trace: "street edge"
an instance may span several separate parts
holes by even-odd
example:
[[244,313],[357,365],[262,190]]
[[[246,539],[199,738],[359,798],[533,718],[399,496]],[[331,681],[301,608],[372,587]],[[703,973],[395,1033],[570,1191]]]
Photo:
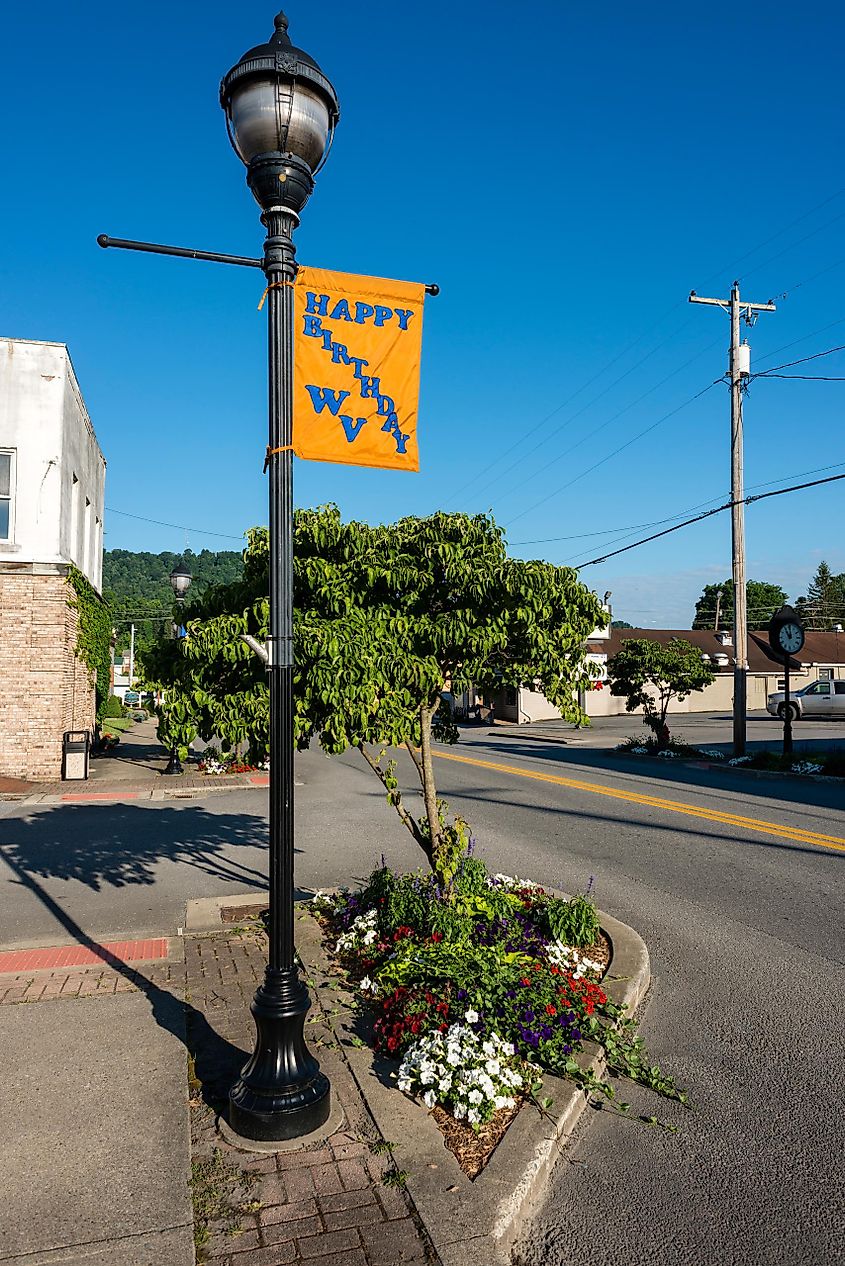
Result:
[[[473,1182],[464,1174],[429,1112],[414,1100],[400,1093],[391,1079],[392,1062],[379,1058],[357,1035],[357,1008],[353,993],[341,981],[324,948],[322,929],[303,901],[297,904],[296,943],[308,984],[342,1051],[367,1107],[384,1139],[393,1142],[392,1157],[398,1169],[407,1172],[406,1188],[444,1266],[475,1266],[479,1261],[503,1263],[541,1195],[559,1153],[589,1104],[589,1094],[571,1083],[550,1075],[544,1077],[542,1094],[553,1099],[552,1107],[543,1115],[527,1106],[517,1115],[480,1175]],[[600,925],[611,941],[612,958],[602,985],[611,1001],[633,1014],[646,996],[651,979],[649,955],[644,941],[633,928],[600,911]],[[256,893],[187,902],[185,933],[199,935],[224,931],[221,908],[255,907]],[[583,1068],[601,1077],[606,1064],[600,1049],[590,1042],[578,1058]]]

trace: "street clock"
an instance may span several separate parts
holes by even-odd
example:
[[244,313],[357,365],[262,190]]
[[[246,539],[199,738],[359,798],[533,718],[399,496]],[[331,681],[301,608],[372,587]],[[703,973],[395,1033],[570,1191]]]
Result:
[[770,644],[775,653],[782,657],[787,658],[798,654],[804,646],[805,638],[805,632],[797,614],[792,607],[785,605],[774,614],[769,624],[768,635]]

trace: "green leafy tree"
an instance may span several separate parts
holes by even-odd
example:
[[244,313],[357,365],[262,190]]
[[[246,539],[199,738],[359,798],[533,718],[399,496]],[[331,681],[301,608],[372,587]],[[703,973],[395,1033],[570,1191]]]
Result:
[[[715,625],[718,590],[723,591],[719,606],[719,628],[731,628],[734,616],[734,598],[733,581],[730,579],[705,586],[696,604],[692,629],[713,629]],[[749,580],[745,586],[749,629],[762,629],[766,628],[774,612],[787,602],[787,595],[781,586],[768,582]]]
[[232,583],[241,576],[243,564],[241,551],[203,551],[196,553],[188,549],[182,555],[166,551],[157,554],[116,549],[104,551],[103,560],[103,596],[111,610],[117,633],[116,650],[120,652],[128,651],[130,643],[130,622],[134,622],[136,629],[136,653],[147,651],[157,642],[168,627],[173,595],[168,575],[176,563],[184,561],[192,575],[191,595],[199,596],[214,585]]
[[[489,517],[439,513],[427,518],[406,518],[389,527],[342,521],[336,506],[296,512],[294,538],[295,659],[294,694],[296,743],[304,749],[315,736],[328,754],[355,748],[382,783],[388,799],[442,881],[448,883],[466,839],[466,826],[459,818],[447,822],[446,806],[438,799],[432,757],[432,737],[454,743],[458,733],[441,708],[441,692],[537,685],[568,720],[584,719],[577,703],[577,689],[590,681],[592,670],[585,656],[585,639],[602,621],[602,605],[569,568],[508,558],[500,529]],[[264,668],[240,638],[245,633],[264,641],[268,630],[267,574],[268,544],[266,529],[250,531],[242,582],[208,591],[187,613],[187,637],[179,643],[170,678],[161,670],[157,680],[169,689],[169,701],[184,700],[196,718],[200,734],[231,740],[236,730],[261,749],[268,743],[268,699]],[[405,746],[420,782],[424,812],[416,818],[404,803],[393,760],[386,760],[386,748]]]
[[611,629],[631,629],[633,626],[628,622],[624,620],[615,620],[611,622]]
[[799,615],[808,628],[831,631],[837,623],[845,622],[845,574],[834,575],[826,561],[822,560],[808,588],[807,595],[798,599],[796,603],[796,609]]
[[699,649],[684,639],[672,638],[666,646],[653,639],[625,639],[621,648],[607,663],[611,695],[626,698],[626,711],[632,712],[639,707],[643,709],[645,724],[652,729],[659,747],[668,745],[669,735],[666,719],[672,698],[682,700],[692,693],[703,689],[714,680],[714,673]]

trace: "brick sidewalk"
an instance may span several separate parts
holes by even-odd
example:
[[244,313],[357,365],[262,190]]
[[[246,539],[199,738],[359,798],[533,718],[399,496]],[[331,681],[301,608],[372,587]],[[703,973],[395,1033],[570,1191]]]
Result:
[[[310,1048],[324,1061],[331,1051],[332,1093],[344,1108],[344,1127],[326,1140],[305,1150],[251,1158],[224,1143],[214,1128],[214,1118],[254,1041],[254,1027],[249,1009],[252,994],[263,975],[265,951],[262,937],[224,933],[185,939],[190,1037],[196,1052],[196,1074],[203,1091],[192,1099],[194,1164],[216,1157],[235,1185],[242,1175],[235,1231],[225,1229],[223,1218],[208,1226],[210,1237],[197,1258],[214,1266],[281,1266],[288,1263],[312,1262],[317,1266],[396,1266],[400,1263],[434,1263],[438,1262],[403,1188],[390,1182],[395,1168],[337,1045],[315,1006],[305,1030]],[[191,1032],[191,1016],[202,1016],[222,1041],[209,1044]]]
[[309,1046],[322,1061],[331,1064],[332,1093],[342,1106],[345,1118],[341,1130],[309,1149],[257,1157],[229,1146],[216,1131],[215,1119],[254,1042],[254,1027],[248,1005],[265,968],[265,941],[256,932],[234,931],[184,939],[185,960],[177,958],[181,941],[171,943],[175,955],[165,961],[127,964],[121,969],[104,965],[0,974],[0,1005],[21,1005],[142,991],[154,1001],[157,989],[185,1000],[189,1052],[192,1058],[189,1071],[198,1261],[209,1266],[284,1266],[290,1263],[312,1263],[316,1266],[435,1266],[438,1260],[395,1171],[389,1148],[375,1127],[335,1039],[314,1004],[306,1030]]

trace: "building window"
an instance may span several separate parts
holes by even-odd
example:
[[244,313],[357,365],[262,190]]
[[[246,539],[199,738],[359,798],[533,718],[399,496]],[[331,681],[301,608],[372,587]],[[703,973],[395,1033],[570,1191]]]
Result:
[[0,540],[9,541],[13,539],[14,518],[13,514],[14,472],[14,450],[2,450],[0,454]]
[[69,554],[72,562],[78,565],[79,559],[79,547],[80,493],[79,480],[73,472],[71,490],[71,534]]
[[819,669],[819,681],[829,681],[833,679],[833,670],[829,668],[825,669]]

